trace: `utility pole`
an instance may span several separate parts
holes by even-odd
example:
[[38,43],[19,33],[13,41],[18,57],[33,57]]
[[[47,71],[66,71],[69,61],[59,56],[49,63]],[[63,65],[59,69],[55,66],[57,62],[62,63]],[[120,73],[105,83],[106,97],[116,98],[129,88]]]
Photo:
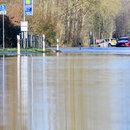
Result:
[[[23,5],[24,3],[23,8],[23,12],[24,10],[23,15],[23,23],[22,21],[23,25],[23,28],[21,30],[23,33],[23,41],[24,39],[23,43],[24,42],[23,44],[25,49],[26,45],[26,39],[28,39],[28,23],[29,22],[25,21],[25,16],[28,15],[33,15],[33,0],[23,0]],[[27,42],[27,47],[28,45],[28,40]]]
[[3,15],[3,49],[5,49],[5,40],[4,31],[5,33],[4,28],[4,13]]

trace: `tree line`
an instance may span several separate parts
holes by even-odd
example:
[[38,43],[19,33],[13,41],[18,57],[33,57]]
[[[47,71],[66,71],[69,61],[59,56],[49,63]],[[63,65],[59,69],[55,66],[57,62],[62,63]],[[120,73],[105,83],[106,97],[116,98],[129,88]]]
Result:
[[[92,39],[100,39],[113,37],[118,38],[121,36],[124,36],[129,35],[130,27],[130,13],[129,15],[130,9],[130,4],[129,0],[64,0],[34,0],[33,3],[34,3],[34,7],[33,16],[26,16],[26,20],[30,21],[29,22],[29,29],[30,33],[31,33],[39,35],[46,34],[47,40],[48,45],[54,45],[56,42],[56,38],[60,39],[60,42],[69,46],[77,46],[78,44],[78,40],[82,40],[84,44],[90,43]],[[3,3],[7,5],[7,15],[12,23],[16,26],[20,26],[20,22],[23,18],[23,1],[19,0],[7,0],[3,2]]]

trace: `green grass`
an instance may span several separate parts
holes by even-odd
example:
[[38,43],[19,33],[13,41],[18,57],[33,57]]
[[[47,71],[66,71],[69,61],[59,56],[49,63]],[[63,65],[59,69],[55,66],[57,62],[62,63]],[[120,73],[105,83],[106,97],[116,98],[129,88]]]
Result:
[[[41,48],[25,48],[27,49],[21,48],[21,50],[19,51],[24,52],[39,52],[43,53],[43,49]],[[7,48],[5,49],[0,49],[0,52],[17,52],[17,48]],[[52,53],[54,52],[50,49],[46,49],[45,52],[46,53]]]

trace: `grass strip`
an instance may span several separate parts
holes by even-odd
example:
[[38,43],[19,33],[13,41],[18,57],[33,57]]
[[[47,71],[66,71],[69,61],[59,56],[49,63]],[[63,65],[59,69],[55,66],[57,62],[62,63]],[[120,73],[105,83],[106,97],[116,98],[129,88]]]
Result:
[[[39,52],[43,53],[43,49],[41,48],[29,48],[23,49],[25,48],[21,48],[20,51],[23,52]],[[17,48],[7,48],[5,49],[0,49],[0,52],[17,52]],[[45,53],[53,53],[53,50],[51,49],[47,49],[46,48]]]

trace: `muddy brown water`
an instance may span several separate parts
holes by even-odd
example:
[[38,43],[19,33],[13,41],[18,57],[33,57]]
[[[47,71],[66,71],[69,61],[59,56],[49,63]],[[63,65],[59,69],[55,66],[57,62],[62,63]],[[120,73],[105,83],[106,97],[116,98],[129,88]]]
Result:
[[58,54],[56,55],[48,56],[42,55],[36,56],[0,57],[0,130],[129,130],[130,128],[130,55],[122,55],[92,54]]

